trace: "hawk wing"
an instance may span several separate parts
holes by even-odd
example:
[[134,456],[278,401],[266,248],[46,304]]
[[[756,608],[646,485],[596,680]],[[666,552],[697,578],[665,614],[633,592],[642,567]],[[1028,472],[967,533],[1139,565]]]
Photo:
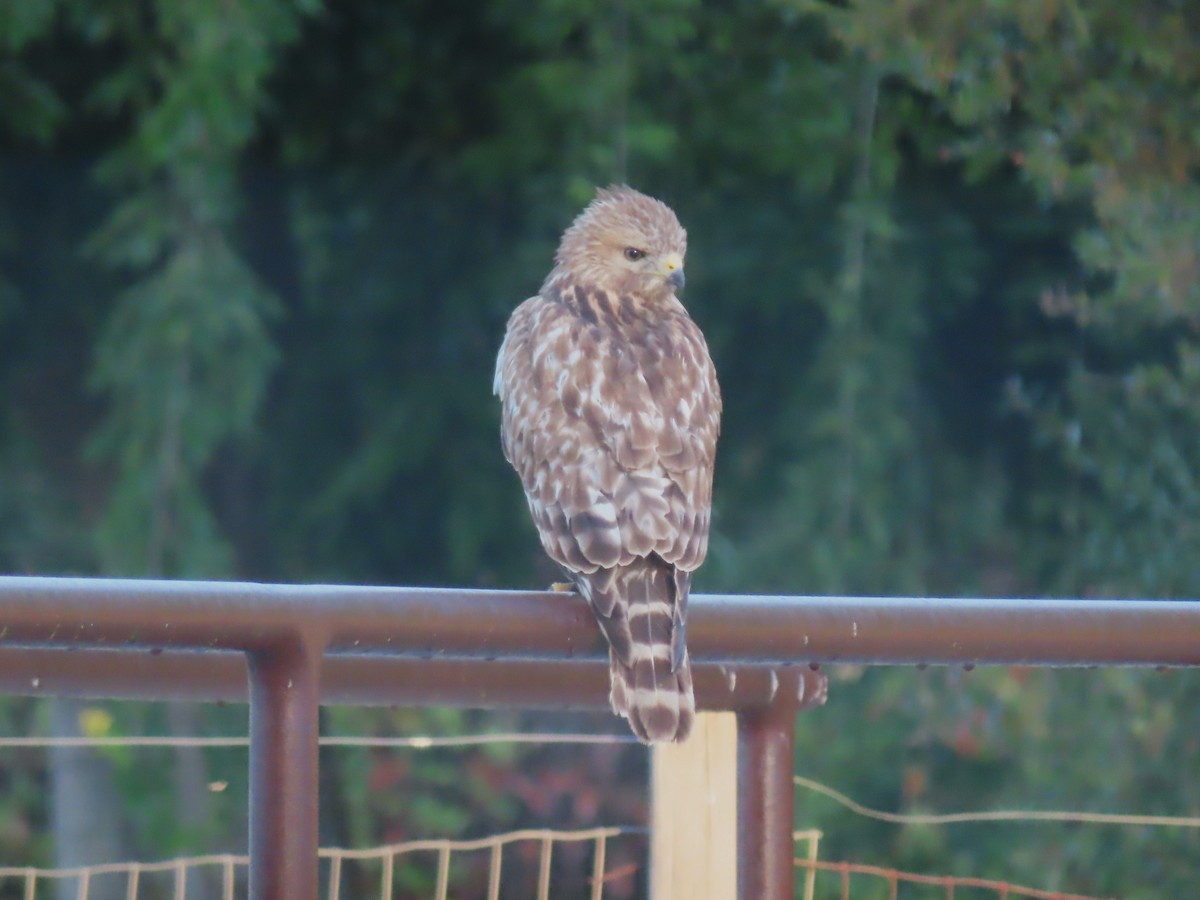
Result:
[[[715,373],[702,333],[677,301],[652,315],[630,299],[567,285],[562,293],[575,292],[573,305],[558,297],[536,296],[522,303],[511,317],[497,362],[494,388],[502,403],[502,442],[507,459],[519,473],[542,544],[549,556],[572,573],[592,574],[653,555],[685,574],[697,569],[706,555],[711,514],[711,486],[722,403]],[[601,598],[597,613],[612,615]]]

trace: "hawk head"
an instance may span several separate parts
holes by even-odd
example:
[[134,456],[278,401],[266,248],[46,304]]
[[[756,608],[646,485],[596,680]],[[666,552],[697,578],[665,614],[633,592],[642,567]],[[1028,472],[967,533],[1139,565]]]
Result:
[[565,232],[555,257],[556,266],[550,277],[564,276],[573,281],[616,293],[654,299],[668,296],[684,286],[684,259],[686,252],[686,233],[672,210],[663,203],[624,185],[602,189]]

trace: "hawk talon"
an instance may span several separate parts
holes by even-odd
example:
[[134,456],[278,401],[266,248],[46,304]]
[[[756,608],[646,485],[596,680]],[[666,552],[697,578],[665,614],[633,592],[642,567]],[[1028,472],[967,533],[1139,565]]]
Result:
[[577,592],[574,583],[568,582],[553,582],[550,586],[549,590],[553,592],[566,592],[573,593]]

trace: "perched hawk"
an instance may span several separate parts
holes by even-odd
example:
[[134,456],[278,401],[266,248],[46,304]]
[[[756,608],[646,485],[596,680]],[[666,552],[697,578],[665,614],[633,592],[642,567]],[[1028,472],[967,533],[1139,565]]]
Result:
[[611,706],[644,742],[684,740],[694,720],[694,697],[685,637],[686,606],[693,573],[706,556],[710,521],[712,478],[721,407],[718,383],[703,335],[675,295],[684,283],[685,232],[671,208],[626,186],[603,189],[564,233],[551,271],[537,295],[523,302],[511,316],[497,362],[494,390],[501,400],[503,453],[519,474],[543,547],[589,602],[610,645]]

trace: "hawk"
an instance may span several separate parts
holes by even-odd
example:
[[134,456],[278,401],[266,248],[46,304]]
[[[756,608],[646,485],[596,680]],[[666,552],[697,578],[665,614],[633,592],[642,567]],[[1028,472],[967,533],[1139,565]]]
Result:
[[694,721],[694,696],[685,636],[687,603],[693,573],[706,557],[711,514],[711,487],[722,404],[717,379],[704,337],[675,294],[683,287],[686,233],[670,207],[627,186],[604,188],[563,233],[553,268],[537,295],[519,305],[509,320],[496,365],[494,389],[502,404],[501,438],[505,456],[519,474],[542,545],[590,605],[610,646],[610,704],[643,742],[684,740]]

